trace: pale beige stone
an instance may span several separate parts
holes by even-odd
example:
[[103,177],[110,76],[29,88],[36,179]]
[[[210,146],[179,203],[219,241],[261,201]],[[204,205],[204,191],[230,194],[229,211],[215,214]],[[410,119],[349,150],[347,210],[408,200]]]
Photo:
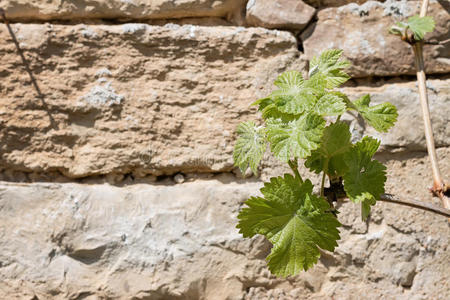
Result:
[[178,172],[230,171],[233,167],[232,153],[235,139],[234,133],[238,123],[243,120],[258,118],[249,106],[254,100],[266,95],[273,86],[273,81],[280,72],[290,69],[303,70],[306,62],[301,59],[294,36],[290,32],[271,31],[263,28],[181,26],[172,24],[164,26],[151,26],[143,24],[128,24],[112,26],[12,24],[13,29],[43,95],[43,100],[39,99],[8,32],[5,27],[0,27],[0,50],[3,62],[0,66],[0,108],[2,123],[0,130],[1,149],[1,168],[39,172],[58,171],[69,177],[82,177],[100,174],[135,172],[139,178],[146,174],[172,174]]
[[[369,299],[387,298],[404,299],[446,299],[450,297],[448,287],[450,262],[448,248],[450,234],[446,218],[431,213],[387,203],[377,203],[373,211],[378,217],[367,222],[364,229],[360,231],[359,205],[345,203],[338,215],[343,224],[339,246],[333,254],[323,250],[318,265],[295,277],[286,279],[271,276],[264,259],[270,251],[270,244],[262,238],[243,239],[236,228],[237,214],[243,203],[251,195],[258,195],[262,182],[237,180],[233,176],[224,174],[211,179],[173,185],[139,184],[117,187],[105,184],[45,183],[36,184],[0,183],[0,263],[0,299],[31,299],[36,296],[40,299],[136,299],[265,299],[269,298],[288,299],[306,298],[311,299],[351,299],[351,295],[364,295]],[[426,187],[431,178],[427,156],[409,154],[385,159],[388,170],[387,191],[402,197],[433,201]],[[438,154],[442,160],[442,173],[450,174],[450,148],[440,148]]]
[[[410,16],[417,14],[420,8],[420,1],[398,1],[388,0],[383,3],[375,1],[369,1],[361,5],[353,3],[345,6],[321,10],[318,15],[318,22],[308,27],[302,35],[303,45],[307,57],[311,58],[326,49],[333,48],[343,49],[345,57],[353,63],[349,72],[353,77],[383,76],[389,76],[407,74],[415,74],[414,58],[411,47],[406,43],[401,41],[399,37],[388,33],[389,28],[398,21],[406,19]],[[433,42],[424,46],[425,66],[427,74],[445,73],[450,72],[450,52],[449,41],[450,19],[448,11],[438,1],[431,1],[428,11],[428,15],[433,16],[436,22],[436,31],[426,36],[427,41]]]
[[[450,299],[450,281],[449,226],[446,218],[416,209],[377,202],[367,223],[360,220],[360,206],[349,202],[339,207],[342,237],[334,254],[324,251],[316,267],[293,278],[284,279],[271,276],[265,260],[272,245],[261,236],[244,240],[236,228],[238,212],[247,198],[258,194],[263,183],[256,179],[238,179],[230,173],[215,173],[234,171],[232,156],[237,123],[246,120],[260,120],[260,115],[248,104],[272,91],[274,78],[283,71],[295,69],[305,72],[305,58],[297,49],[297,41],[291,33],[259,28],[227,27],[218,25],[243,24],[241,14],[246,0],[77,0],[73,1],[5,0],[0,2],[10,20],[37,23],[27,25],[12,23],[12,29],[42,95],[39,96],[4,24],[0,25],[0,178],[14,183],[0,182],[0,299],[350,299],[354,298],[377,299]],[[380,134],[347,115],[342,118],[350,123],[354,140],[367,133],[382,140],[382,152],[375,157],[387,165],[386,191],[406,200],[414,199],[441,205],[426,189],[433,183],[425,148],[422,120],[415,81],[411,78],[358,79],[355,86],[342,89],[352,99],[370,93],[374,104],[389,100],[399,108],[399,120],[390,133]],[[388,18],[400,19],[417,9],[417,1],[388,1],[383,4],[371,1],[361,6],[353,4],[321,12],[311,40],[304,43],[307,55],[325,45],[320,39],[337,42],[356,63],[350,73],[361,77],[413,73],[407,46],[393,43],[392,58],[385,60],[382,46],[370,44],[376,52],[367,54],[366,43],[357,29],[369,27],[373,38],[386,31],[374,26],[380,22],[386,27]],[[433,125],[442,175],[450,174],[450,137],[448,133],[450,98],[450,79],[443,76],[427,81]],[[428,67],[433,72],[448,72],[449,46],[426,46]],[[441,0],[431,1],[430,12],[438,21],[438,31],[429,37],[431,41],[448,40],[449,19]],[[265,180],[291,170],[266,154],[262,166],[261,178]],[[158,26],[131,24],[109,26],[37,24],[44,20],[73,24],[106,22],[100,18],[118,22],[141,20]],[[303,0],[317,8],[367,1],[329,0]],[[295,32],[304,25],[291,16],[279,24]],[[311,179],[317,188],[321,178],[300,167],[301,176]],[[332,30],[337,25],[351,37],[347,42]],[[271,26],[273,20],[267,19],[260,26]],[[31,184],[20,182],[45,181]]]
[[299,0],[250,0],[247,4],[246,20],[249,25],[269,28],[301,30],[306,26],[315,14],[315,9],[312,7]]
[[[2,170],[33,172],[42,174],[57,171],[70,178],[109,174],[108,182],[119,182],[123,174],[133,173],[135,177],[178,173],[229,171],[233,169],[232,153],[235,141],[235,130],[238,123],[249,119],[260,120],[260,116],[249,104],[260,97],[266,96],[273,87],[273,79],[283,71],[292,69],[303,70],[305,63],[299,56],[294,38],[290,33],[260,29],[247,29],[236,27],[210,27],[167,25],[162,27],[139,24],[128,24],[117,26],[96,26],[26,25],[12,24],[13,28],[43,94],[43,102],[39,99],[8,32],[1,31],[3,43],[0,48],[5,53],[0,70],[0,97],[3,125],[0,129]],[[384,149],[425,150],[422,120],[415,82],[403,83],[389,83],[379,87],[345,88],[352,100],[366,93],[372,94],[373,104],[389,101],[398,106],[400,116],[396,125],[388,134],[380,134],[350,118],[355,139],[367,133],[381,139]],[[450,96],[448,80],[428,80],[430,105],[437,146],[450,145],[447,127]]]
[[246,4],[244,0],[178,0],[174,1],[168,0],[77,0],[71,1],[51,0],[47,1],[37,0],[7,0],[0,3],[0,7],[6,11],[6,16],[11,20],[39,20],[100,19],[155,19],[181,18],[194,17],[228,17],[230,20],[235,15],[239,15]]

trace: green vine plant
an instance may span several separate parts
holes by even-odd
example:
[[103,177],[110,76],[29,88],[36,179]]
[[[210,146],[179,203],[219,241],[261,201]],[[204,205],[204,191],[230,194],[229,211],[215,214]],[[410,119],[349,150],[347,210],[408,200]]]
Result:
[[398,22],[390,28],[389,32],[395,35],[399,35],[403,41],[413,44],[416,42],[423,40],[426,33],[430,33],[434,30],[435,24],[434,19],[429,16],[421,17],[416,15],[411,17],[406,21]]
[[[350,66],[349,62],[341,58],[342,50],[332,49],[324,52],[310,60],[308,78],[304,78],[299,71],[289,71],[278,76],[274,83],[277,89],[268,96],[253,103],[262,114],[264,125],[258,125],[253,121],[242,122],[237,129],[238,136],[233,155],[235,163],[244,175],[248,167],[257,176],[258,166],[269,145],[271,153],[279,160],[288,164],[293,173],[271,178],[261,189],[261,196],[254,196],[247,200],[238,215],[238,228],[244,237],[250,238],[256,235],[263,235],[274,245],[266,259],[269,270],[275,275],[284,277],[296,274],[313,266],[320,256],[320,249],[334,251],[340,237],[338,229],[341,225],[338,219],[339,212],[334,205],[340,199],[347,198],[361,206],[361,217],[365,221],[370,213],[371,207],[381,200],[423,209],[449,217],[450,211],[417,201],[403,201],[385,193],[386,167],[373,158],[381,142],[367,135],[353,144],[349,125],[340,118],[347,111],[354,111],[360,114],[366,123],[379,132],[387,132],[396,122],[398,115],[396,107],[387,102],[371,106],[370,94],[351,101],[349,97],[336,89],[351,78],[344,70]],[[426,33],[434,30],[434,20],[425,16],[427,5],[422,5],[421,16],[410,17],[406,22],[399,22],[390,29],[391,33],[400,35],[402,39],[414,46],[418,71],[422,72],[424,86],[423,60],[418,62],[418,48]],[[300,159],[309,170],[322,175],[319,193],[315,195],[312,181],[301,177],[298,167]],[[427,132],[427,145],[434,139]],[[330,187],[324,188],[326,176],[329,180]]]
[[[311,59],[308,79],[303,78],[300,72],[290,71],[281,74],[274,83],[278,88],[267,97],[258,100],[252,104],[257,105],[265,122],[265,126],[259,126],[253,121],[241,123],[237,130],[239,137],[236,143],[233,156],[236,164],[243,174],[249,166],[256,175],[258,166],[269,144],[271,151],[276,158],[288,164],[294,175],[288,174],[270,179],[261,190],[262,196],[252,197],[245,202],[246,206],[239,213],[237,227],[244,236],[249,238],[258,234],[263,235],[274,245],[267,259],[269,269],[274,275],[283,276],[294,275],[313,266],[317,262],[320,255],[319,248],[333,252],[340,238],[338,229],[341,225],[337,219],[338,212],[333,205],[333,201],[345,195],[353,202],[361,205],[362,218],[367,219],[370,209],[384,192],[386,177],[386,167],[373,158],[381,142],[367,135],[359,141],[352,144],[349,125],[341,120],[341,116],[348,110],[357,111],[368,124],[380,132],[387,132],[394,124],[398,116],[396,107],[388,102],[371,106],[370,94],[353,101],[335,89],[351,78],[344,70],[350,66],[349,62],[341,58],[342,50],[330,49]],[[322,173],[322,178],[319,195],[313,194],[313,185],[309,179],[302,178],[298,169],[298,159],[303,160],[305,166],[315,173]],[[325,193],[324,187],[326,175],[334,188]]]

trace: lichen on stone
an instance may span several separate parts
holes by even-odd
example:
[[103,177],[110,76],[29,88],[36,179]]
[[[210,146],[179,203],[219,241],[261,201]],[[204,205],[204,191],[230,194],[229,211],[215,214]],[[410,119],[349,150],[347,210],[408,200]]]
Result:
[[125,96],[117,94],[115,90],[111,85],[111,81],[107,81],[104,85],[96,85],[92,87],[88,94],[81,97],[81,99],[92,105],[97,106],[109,106],[119,104],[123,101],[124,97]]
[[130,24],[126,24],[122,25],[123,32],[126,34],[133,34],[139,32],[145,32],[147,28],[148,25],[144,24],[132,23],[128,23]]

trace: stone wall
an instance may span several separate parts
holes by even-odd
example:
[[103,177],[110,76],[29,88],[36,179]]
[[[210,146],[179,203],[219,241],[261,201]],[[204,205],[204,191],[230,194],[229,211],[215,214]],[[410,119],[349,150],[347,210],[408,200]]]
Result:
[[[352,98],[370,92],[375,103],[389,101],[399,108],[399,120],[388,134],[378,134],[347,115],[355,138],[367,133],[382,140],[382,148],[377,157],[388,166],[387,191],[403,197],[440,204],[426,191],[431,182],[411,49],[387,32],[389,25],[418,12],[420,1],[274,0],[84,0],[71,1],[3,0],[0,5],[11,25],[0,23],[0,299],[362,299],[450,299],[450,228],[445,218],[418,210],[378,202],[368,222],[361,222],[358,208],[348,203],[341,206],[342,238],[335,253],[323,252],[318,265],[309,271],[287,279],[271,277],[264,260],[271,246],[263,238],[243,239],[235,229],[237,213],[248,196],[257,194],[263,180],[289,171],[267,155],[262,163],[260,176],[244,178],[233,165],[232,154],[237,123],[261,118],[250,103],[271,91],[274,78],[283,71],[295,69],[306,73],[309,59],[326,48],[341,48],[353,65],[349,71],[354,78],[342,88]],[[446,0],[430,1],[429,13],[436,19],[436,31],[428,36],[425,52],[430,108],[443,175],[450,181],[450,8]]]

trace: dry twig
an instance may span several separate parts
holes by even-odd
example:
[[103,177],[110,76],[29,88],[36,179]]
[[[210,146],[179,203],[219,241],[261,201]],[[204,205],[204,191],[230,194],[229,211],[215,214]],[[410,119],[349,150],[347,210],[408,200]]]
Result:
[[[426,77],[424,68],[423,49],[423,41],[415,41],[412,46],[414,51],[417,78],[419,90],[420,101],[422,109],[423,115],[425,133],[427,148],[431,164],[433,176],[433,181],[432,193],[440,198],[445,208],[450,209],[450,198],[446,196],[446,194],[448,188],[444,182],[439,168],[437,155],[436,152],[432,127],[430,117],[430,113],[428,103],[428,99],[426,87]],[[429,0],[423,0],[420,13],[420,17],[425,17],[428,7]]]
[[402,205],[416,208],[431,212],[442,215],[443,216],[450,217],[450,210],[437,206],[434,205],[430,203],[426,203],[422,201],[410,200],[406,201],[398,198],[394,195],[390,194],[385,194],[381,195],[379,200],[384,202],[388,202]]

